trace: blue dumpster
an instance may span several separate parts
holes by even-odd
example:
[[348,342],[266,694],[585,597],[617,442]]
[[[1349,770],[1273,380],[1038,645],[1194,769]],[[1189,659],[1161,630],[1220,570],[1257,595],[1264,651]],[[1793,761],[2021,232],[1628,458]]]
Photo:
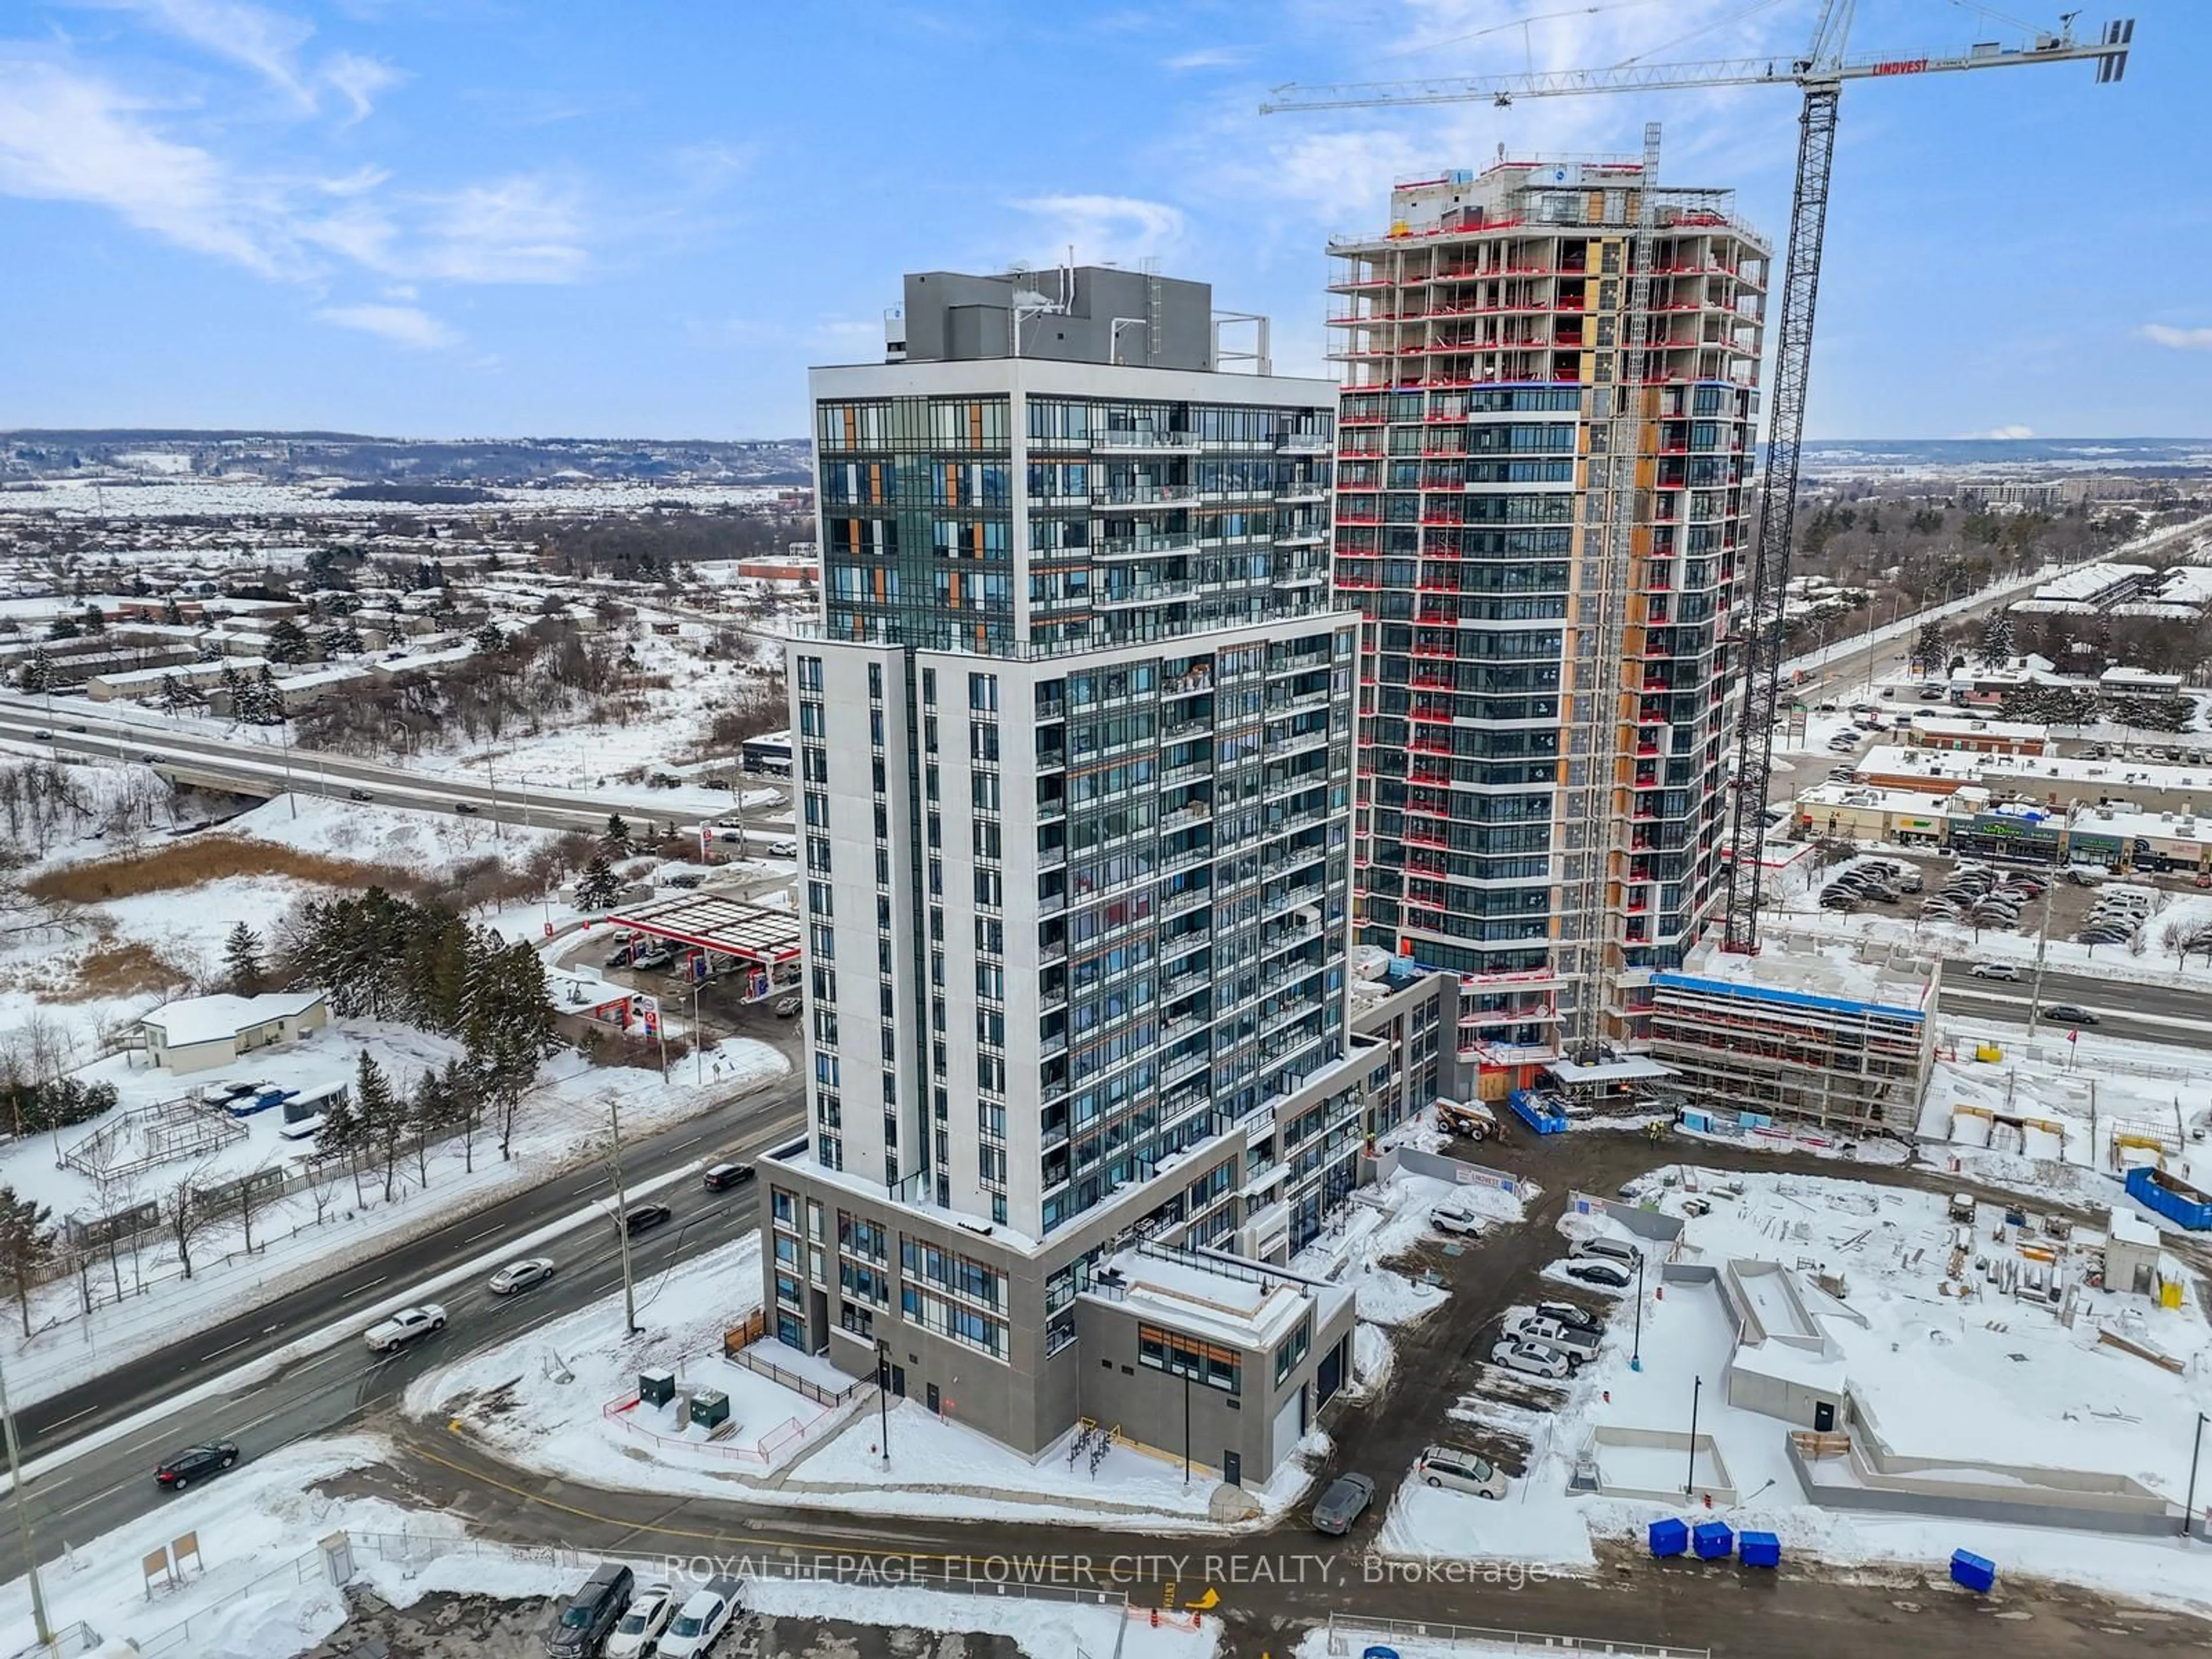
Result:
[[1735,1540],[1732,1529],[1724,1522],[1712,1521],[1700,1523],[1692,1529],[1692,1551],[1699,1559],[1724,1559],[1733,1552]]
[[1961,1548],[1954,1553],[1950,1560],[1950,1576],[1953,1581],[1976,1593],[1986,1593],[1992,1589],[1996,1573],[1995,1564],[1989,1559]]
[[1780,1553],[1778,1536],[1773,1533],[1747,1530],[1740,1534],[1738,1540],[1738,1554],[1741,1565],[1774,1569],[1778,1566]]
[[1398,1651],[1388,1646],[1370,1645],[1363,1650],[1362,1659],[1401,1659]]
[[1682,1555],[1689,1546],[1689,1529],[1686,1522],[1679,1519],[1670,1518],[1650,1522],[1648,1530],[1649,1548],[1653,1558],[1664,1558]]

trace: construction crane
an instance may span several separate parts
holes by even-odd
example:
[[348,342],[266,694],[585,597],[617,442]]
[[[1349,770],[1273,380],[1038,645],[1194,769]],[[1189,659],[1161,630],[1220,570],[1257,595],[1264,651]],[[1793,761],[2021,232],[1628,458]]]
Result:
[[[1279,88],[1262,114],[1489,100],[1504,108],[1519,98],[1788,83],[1802,89],[1803,103],[1776,344],[1766,465],[1761,477],[1758,526],[1745,597],[1729,642],[1740,645],[1744,689],[1730,808],[1724,949],[1749,955],[1759,949],[1761,860],[1782,651],[1781,602],[1790,557],[1814,322],[1840,97],[1845,82],[2052,63],[2094,61],[2100,85],[2121,81],[2131,48],[2134,19],[2110,21],[2093,41],[2076,38],[2069,12],[2055,32],[2037,32],[2021,44],[1978,43],[1960,51],[1852,55],[1845,50],[1856,0],[1823,0],[1813,44],[1799,58],[1756,58],[1394,82]],[[1581,1003],[1599,1002],[1595,988],[1583,988]]]

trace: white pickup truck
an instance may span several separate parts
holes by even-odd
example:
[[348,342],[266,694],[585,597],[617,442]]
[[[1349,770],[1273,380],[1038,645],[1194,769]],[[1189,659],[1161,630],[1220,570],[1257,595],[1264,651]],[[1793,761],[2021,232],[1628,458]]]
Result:
[[440,1304],[429,1303],[401,1310],[388,1319],[369,1328],[365,1339],[371,1350],[382,1353],[395,1352],[419,1338],[442,1329],[447,1322],[446,1311]]

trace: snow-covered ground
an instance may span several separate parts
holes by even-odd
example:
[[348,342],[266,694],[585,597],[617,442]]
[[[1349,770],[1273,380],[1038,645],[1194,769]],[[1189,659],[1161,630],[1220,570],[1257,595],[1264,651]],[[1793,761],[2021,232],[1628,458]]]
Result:
[[[1687,1167],[1656,1202],[1678,1214],[1692,1194],[1712,1206],[1710,1214],[1687,1218],[1680,1259],[1719,1267],[1732,1260],[1778,1261],[1827,1334],[1850,1389],[1896,1454],[1961,1462],[2021,1463],[2129,1475],[2179,1504],[2197,1413],[2212,1406],[2212,1339],[2203,1312],[2204,1285],[2189,1276],[2186,1309],[2156,1310],[2148,1298],[2091,1289],[2081,1278],[2082,1237],[2071,1243],[2071,1322],[2049,1303],[2005,1292],[1977,1263],[2028,1265],[2000,1232],[2002,1212],[1984,1206],[1962,1279],[1949,1278],[1954,1231],[1937,1194],[1802,1175],[1717,1176]],[[1638,1535],[1644,1522],[1687,1507],[1570,1493],[1568,1480],[1599,1427],[1683,1431],[1696,1395],[1698,1432],[1711,1437],[1739,1499],[1711,1511],[1734,1526],[1778,1532],[1788,1554],[1835,1562],[1938,1565],[1960,1547],[1989,1556],[2006,1571],[2094,1585],[2117,1593],[2212,1610],[2212,1555],[2179,1541],[1893,1513],[1820,1509],[1807,1500],[1784,1453],[1789,1424],[1728,1403],[1725,1376],[1735,1336],[1717,1288],[1662,1281],[1648,1274],[1637,1367],[1630,1367],[1633,1292],[1614,1307],[1599,1357],[1534,1407],[1523,1382],[1484,1370],[1457,1416],[1517,1427],[1532,1439],[1528,1472],[1501,1503],[1413,1486],[1402,1489],[1384,1523],[1383,1547],[1398,1553],[1542,1560],[1568,1569],[1589,1563],[1591,1536]],[[2099,1340],[2106,1327],[2182,1362],[2180,1375]],[[1596,1462],[1615,1484],[1632,1485],[1640,1473],[1601,1445]],[[1841,1302],[1811,1283],[1815,1271],[1841,1278]]]
[[[469,1533],[457,1519],[373,1498],[334,1498],[314,1490],[319,1484],[383,1460],[388,1449],[371,1436],[306,1443],[248,1462],[221,1478],[172,1498],[140,1519],[49,1560],[40,1575],[52,1625],[66,1629],[82,1622],[111,1643],[134,1642],[163,1659],[289,1659],[331,1637],[346,1620],[344,1600],[324,1577],[315,1540],[346,1534],[357,1583],[399,1608],[437,1591],[528,1601],[574,1592],[597,1559],[508,1549]],[[964,1595],[918,1584],[744,1575],[745,1605],[774,1614],[927,1630],[1003,1632],[1036,1659],[1059,1659],[1079,1651],[1134,1659],[1211,1659],[1220,1627],[1204,1620],[1193,1631],[1133,1620],[1119,1604],[1091,1605],[1008,1595]],[[33,1638],[27,1580],[0,1585],[0,1650],[14,1652]],[[191,1531],[200,1551],[172,1581],[146,1589],[139,1564]],[[666,1576],[665,1562],[641,1557],[631,1563],[643,1578]]]
[[[242,1223],[224,1223],[195,1242],[192,1277],[183,1278],[167,1234],[155,1234],[87,1279],[48,1285],[32,1297],[33,1336],[26,1342],[12,1319],[0,1340],[11,1397],[19,1404],[45,1397],[173,1341],[180,1320],[210,1322],[312,1281],[332,1259],[386,1248],[465,1212],[531,1188],[593,1152],[616,1107],[627,1133],[641,1135],[678,1121],[733,1089],[768,1081],[788,1069],[778,1051],[750,1039],[730,1039],[714,1050],[703,1088],[690,1065],[676,1066],[665,1084],[653,1070],[593,1067],[572,1053],[548,1060],[519,1115],[511,1161],[501,1160],[495,1130],[478,1136],[471,1173],[459,1141],[443,1143],[430,1152],[427,1186],[412,1158],[403,1162],[388,1201],[379,1171],[357,1186],[345,1175],[255,1208],[252,1254],[246,1254]],[[74,1212],[100,1212],[127,1201],[161,1201],[182,1179],[201,1184],[260,1169],[288,1169],[301,1146],[277,1135],[275,1109],[243,1121],[248,1135],[207,1158],[156,1166],[123,1190],[114,1182],[104,1204],[96,1182],[54,1165],[52,1143],[42,1138],[0,1147],[0,1180],[49,1205],[57,1219]],[[259,1051],[235,1073],[301,1087],[349,1077],[359,1051],[374,1052],[402,1087],[417,1068],[453,1051],[447,1040],[398,1026],[343,1020],[298,1043]],[[91,1068],[87,1076],[113,1078],[121,1097],[117,1110],[179,1092],[179,1081],[166,1073],[131,1068],[119,1055]],[[99,1128],[98,1120],[62,1133],[64,1148]],[[97,1304],[88,1316],[82,1305],[88,1292]]]
[[[418,1416],[462,1421],[465,1431],[519,1465],[614,1486],[729,1497],[769,1492],[781,1504],[914,1515],[988,1516],[1174,1529],[1206,1525],[1212,1482],[1184,1484],[1181,1467],[1128,1446],[1115,1444],[1095,1470],[1058,1449],[1033,1462],[957,1422],[938,1418],[915,1401],[894,1401],[889,1415],[889,1464],[873,1387],[855,1388],[842,1406],[827,1407],[721,1357],[722,1334],[760,1304],[759,1241],[753,1236],[679,1265],[644,1291],[645,1304],[676,1310],[653,1332],[625,1336],[620,1297],[611,1297],[519,1339],[422,1376],[407,1391],[406,1409]],[[647,1407],[617,1409],[635,1397],[641,1370],[672,1370],[681,1390],[718,1389],[728,1395],[737,1430],[712,1442]],[[769,1363],[835,1389],[853,1385],[827,1364],[769,1341],[756,1350]],[[1310,1475],[1297,1459],[1253,1495],[1270,1514],[1295,1500]]]

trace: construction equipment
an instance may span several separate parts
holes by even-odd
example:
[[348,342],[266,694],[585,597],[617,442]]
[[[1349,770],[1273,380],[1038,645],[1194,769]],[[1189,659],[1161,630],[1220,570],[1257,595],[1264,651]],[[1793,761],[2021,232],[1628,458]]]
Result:
[[[1840,96],[1845,82],[2048,63],[2094,61],[2100,85],[2121,81],[2131,48],[2134,20],[2110,21],[2093,41],[2076,39],[2069,12],[2055,32],[2039,32],[2017,46],[1987,41],[1958,51],[1854,56],[1845,50],[1856,0],[1823,0],[1813,45],[1801,58],[1735,59],[1409,81],[1280,88],[1261,113],[1437,104],[1488,100],[1504,108],[1518,98],[1779,83],[1801,88],[1803,106],[1780,312],[1776,322],[1776,363],[1757,538],[1728,639],[1740,647],[1743,688],[1730,815],[1724,948],[1745,954],[1757,951],[1762,846],[1782,650],[1781,598],[1788,577],[1813,328]],[[1596,1001],[1594,986],[1583,991],[1583,1002]]]

